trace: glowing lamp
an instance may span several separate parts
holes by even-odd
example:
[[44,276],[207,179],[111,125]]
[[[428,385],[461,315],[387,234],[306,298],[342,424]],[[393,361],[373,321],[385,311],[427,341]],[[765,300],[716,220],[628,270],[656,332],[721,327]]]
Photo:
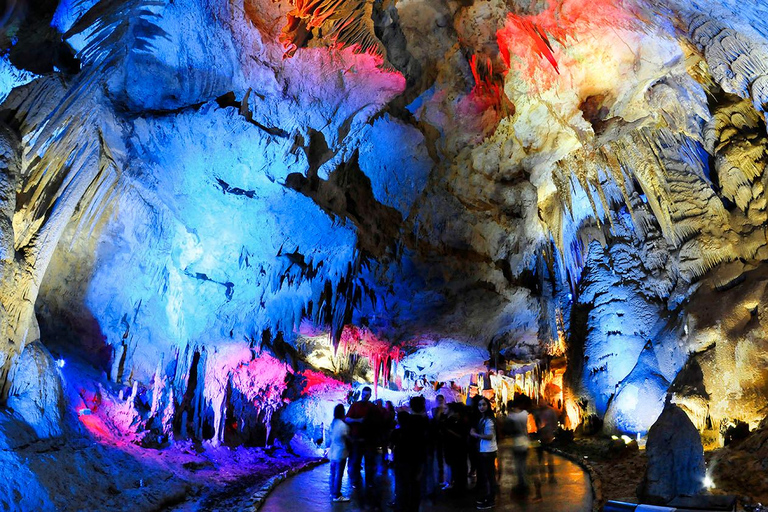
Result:
[[715,488],[715,486],[714,482],[710,476],[706,475],[703,481],[703,484],[706,489],[711,489]]

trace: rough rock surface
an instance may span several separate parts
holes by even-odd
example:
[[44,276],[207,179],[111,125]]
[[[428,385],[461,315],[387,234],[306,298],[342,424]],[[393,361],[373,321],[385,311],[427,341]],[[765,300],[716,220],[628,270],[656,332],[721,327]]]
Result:
[[663,504],[680,495],[695,495],[703,490],[705,473],[704,456],[700,434],[683,410],[671,403],[667,403],[660,415],[649,431],[646,445],[647,467],[646,474],[638,494],[643,499],[650,503]]
[[753,503],[768,503],[768,483],[765,478],[765,472],[768,467],[768,420],[763,419],[756,429],[744,440],[716,451],[709,460],[709,465],[712,469],[712,478],[717,481],[719,489],[726,489],[728,493],[750,497]]
[[10,373],[11,384],[6,405],[11,410],[22,418],[27,424],[31,426],[39,438],[43,439],[57,436],[61,434],[61,421],[64,408],[62,382],[57,366],[48,350],[39,342],[35,342],[26,346],[20,357],[16,361]]
[[125,443],[120,437],[101,438],[95,443],[91,433],[72,414],[64,421],[65,436],[61,438],[42,440],[22,421],[3,410],[0,414],[0,468],[4,472],[0,484],[0,510],[11,512],[38,512],[97,510],[146,512],[169,509],[190,499],[189,504],[181,509],[213,509],[205,506],[195,507],[195,501],[200,500],[212,504],[218,503],[217,494],[231,498],[238,496],[237,489],[244,493],[264,483],[269,477],[307,462],[279,449],[272,450],[235,448],[209,448],[202,453],[193,443],[180,443],[160,449],[146,449]]
[[[567,408],[604,417],[608,429],[634,434],[651,428],[669,391],[699,427],[718,428],[736,418],[757,425],[768,394],[766,308],[768,141],[766,134],[768,29],[761,1],[611,0],[330,2],[252,0],[164,2],[153,0],[45,0],[10,13],[0,34],[0,305],[0,400],[16,385],[9,372],[37,340],[61,356],[84,354],[99,376],[75,402],[95,412],[132,438],[267,442],[273,414],[295,399],[306,371],[322,371],[348,382],[377,380],[404,393],[422,389],[425,382],[478,371],[485,361],[532,360],[565,354],[570,358],[565,381]],[[311,443],[319,418],[302,423],[293,406],[287,413]],[[680,372],[692,368],[696,383],[681,383]]]

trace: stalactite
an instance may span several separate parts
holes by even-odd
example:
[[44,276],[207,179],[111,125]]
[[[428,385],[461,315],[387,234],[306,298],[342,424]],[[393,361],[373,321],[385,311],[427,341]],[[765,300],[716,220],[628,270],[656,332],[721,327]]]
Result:
[[326,45],[352,46],[361,52],[370,52],[386,58],[386,52],[374,33],[372,17],[372,2],[365,0],[291,0],[291,4],[294,8],[286,15],[287,21],[279,37],[285,49],[284,59],[292,57],[299,48],[305,47],[310,39],[324,40]]
[[240,393],[254,410],[256,416],[266,428],[266,439],[269,443],[271,432],[271,423],[273,414],[284,405],[283,394],[287,388],[286,377],[292,371],[286,363],[264,353],[249,361],[244,361],[231,369],[231,383],[232,389]]
[[768,64],[768,44],[754,40],[736,29],[727,25],[725,20],[709,15],[686,10],[682,13],[688,33],[692,41],[704,55],[715,81],[727,92],[752,101],[756,111],[763,112],[768,104]]
[[124,364],[124,360],[125,352],[126,348],[124,343],[121,343],[116,347],[113,346],[113,356],[111,369],[110,374],[110,378],[112,381],[117,383],[121,381],[122,377],[122,368]]
[[175,411],[174,388],[169,387],[168,397],[167,402],[161,417],[161,428],[164,435],[169,436],[173,433],[173,424]]
[[486,57],[484,61],[478,60],[477,54],[472,54],[469,60],[470,70],[474,81],[474,85],[470,93],[470,97],[474,101],[481,112],[491,109],[496,110],[500,116],[508,115],[514,112],[514,107],[509,101],[504,93],[503,86],[503,80],[498,76],[494,74],[492,62],[490,58]]
[[[647,216],[639,214],[633,199],[635,193],[630,184],[636,182],[665,238],[673,247],[680,247],[688,241],[688,254],[700,246],[686,271],[694,279],[728,258],[728,246],[711,238],[689,242],[703,229],[716,234],[726,229],[729,223],[727,213],[717,198],[706,176],[706,159],[700,143],[684,134],[663,127],[651,132],[649,128],[632,129],[619,138],[595,147],[588,146],[556,164],[552,174],[561,206],[549,214],[547,220],[566,269],[574,282],[581,271],[581,256],[589,244],[577,238],[583,234],[583,225],[576,225],[585,214],[574,211],[574,191],[580,189],[590,206],[594,218],[600,228],[601,219],[606,220],[614,229],[612,211],[617,201],[624,203],[636,228],[641,235],[645,235],[651,227]],[[635,166],[628,168],[618,162],[633,162]],[[598,194],[600,209],[593,199],[592,194]],[[702,225],[702,218],[707,218],[707,223]],[[606,188],[610,184],[610,193]]]
[[750,203],[757,198],[752,186],[762,176],[768,162],[768,141],[765,134],[764,121],[749,101],[732,96],[717,105],[711,120],[705,128],[705,139],[708,150],[716,156],[715,167],[722,194],[736,204],[742,211],[747,212]]
[[709,417],[709,410],[708,397],[706,398],[702,396],[694,395],[684,397],[676,395],[672,398],[674,403],[683,409],[696,427],[700,432],[705,430],[707,427],[707,420]]
[[390,361],[399,362],[404,355],[402,349],[378,338],[369,329],[352,326],[346,326],[341,335],[339,349],[345,354],[355,354],[366,358],[373,373],[375,389],[378,388],[380,376],[384,376],[384,385],[388,384],[389,375],[387,371]]

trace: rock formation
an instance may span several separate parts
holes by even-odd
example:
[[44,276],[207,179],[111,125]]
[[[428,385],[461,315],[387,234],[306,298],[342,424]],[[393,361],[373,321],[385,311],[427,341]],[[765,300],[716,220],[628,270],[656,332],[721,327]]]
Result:
[[705,473],[703,449],[699,433],[687,415],[677,406],[668,402],[660,415],[649,431],[646,448],[648,461],[645,478],[638,493],[645,503],[665,504],[677,496],[693,496],[703,491]]
[[[236,439],[268,443],[274,415],[311,440],[322,421],[299,418],[297,401],[321,409],[306,392],[307,385],[327,378],[334,401],[356,380],[381,383],[382,392],[411,392],[430,386],[468,388],[471,375],[514,361],[542,377],[552,356],[568,357],[562,389],[565,410],[599,415],[610,431],[645,434],[660,414],[668,392],[701,429],[739,419],[755,425],[763,417],[768,385],[765,362],[766,209],[768,16],[761,2],[659,0],[439,1],[276,1],[45,0],[8,12],[0,39],[0,385],[3,400],[43,437],[56,434],[59,407],[77,407],[132,435],[209,441],[213,446]],[[56,386],[61,372],[46,350],[59,360],[84,360],[96,373],[93,394]]]

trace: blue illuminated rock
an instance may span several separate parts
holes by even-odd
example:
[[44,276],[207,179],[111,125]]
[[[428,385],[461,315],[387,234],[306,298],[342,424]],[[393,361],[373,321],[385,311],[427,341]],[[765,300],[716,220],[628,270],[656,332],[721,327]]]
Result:
[[30,425],[40,439],[58,436],[62,433],[63,394],[61,378],[56,364],[47,349],[39,341],[28,344],[12,368],[10,376],[12,384],[8,393],[7,407]]
[[[559,2],[369,2],[350,13],[349,2],[326,3],[307,14],[293,1],[186,2],[70,0],[37,2],[28,14],[52,35],[36,47],[28,26],[9,18],[0,41],[0,265],[0,396],[43,437],[55,435],[59,392],[47,347],[79,355],[95,368],[87,399],[68,389],[87,423],[98,396],[106,419],[119,433],[220,442],[266,443],[273,413],[283,412],[311,449],[329,401],[303,395],[297,372],[323,370],[349,382],[374,380],[383,368],[389,393],[421,392],[487,370],[485,361],[533,361],[568,355],[564,397],[572,411],[579,396],[610,430],[630,434],[646,432],[657,419],[670,384],[691,357],[701,364],[701,392],[687,402],[699,425],[735,417],[754,422],[765,403],[766,307],[768,141],[764,119],[768,89],[766,9],[758,0],[628,2],[563,0]],[[74,54],[67,68],[50,66],[43,77],[22,68],[54,43]],[[348,325],[368,333],[378,346],[337,347]],[[248,376],[262,366],[279,369],[265,394]]]

